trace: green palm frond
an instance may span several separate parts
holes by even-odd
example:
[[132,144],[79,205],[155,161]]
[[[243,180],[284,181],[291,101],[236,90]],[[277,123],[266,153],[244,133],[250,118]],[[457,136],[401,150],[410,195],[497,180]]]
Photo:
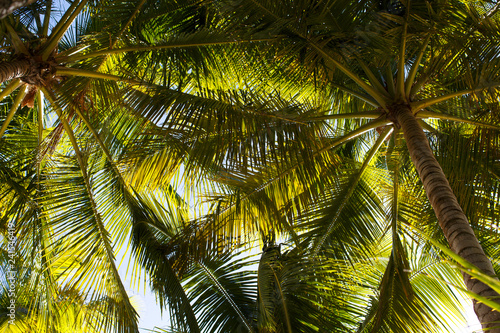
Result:
[[[163,308],[171,312],[173,331],[343,332],[359,330],[389,332],[450,330],[449,322],[461,318],[454,289],[459,274],[435,247],[446,242],[419,179],[401,135],[398,108],[405,107],[424,125],[430,145],[488,256],[498,255],[498,91],[500,84],[498,40],[500,25],[498,6],[482,1],[292,1],[284,0],[192,1],[158,0],[93,1],[77,0],[58,10],[51,1],[36,2],[0,21],[1,102],[0,107],[0,231],[5,235],[9,224],[15,223],[20,267],[28,267],[22,305],[27,311],[18,330],[36,330],[36,321],[47,331],[69,330],[68,321],[96,331],[137,332],[137,316],[116,268],[115,255],[131,241],[133,248],[130,265],[136,281],[145,276]],[[268,241],[258,263],[239,254],[265,235],[274,234],[283,246]],[[463,270],[497,287],[494,282],[457,260]]]
[[151,289],[157,294],[160,306],[169,308],[173,323],[184,330],[199,332],[200,328],[192,306],[183,288],[181,277],[188,265],[192,263],[187,253],[183,253],[177,244],[172,244],[171,240],[179,231],[184,226],[175,224],[183,221],[183,215],[181,210],[180,216],[174,213],[172,209],[166,210],[154,198],[138,197],[131,211],[134,220],[133,243],[137,266],[142,266],[151,278]]
[[[130,302],[116,267],[114,251],[108,230],[120,233],[107,222],[98,210],[100,197],[98,193],[90,192],[87,182],[78,170],[78,165],[73,157],[61,157],[55,161],[58,165],[57,173],[47,175],[47,179],[43,184],[47,192],[41,200],[47,209],[44,213],[44,217],[50,221],[49,226],[52,230],[50,252],[54,251],[54,266],[60,270],[64,270],[63,283],[73,286],[93,296],[93,300],[109,294],[110,298],[108,302],[101,304],[103,312],[107,313],[107,320],[99,324],[106,330],[110,330],[114,326],[118,329],[133,330],[136,325],[136,313]],[[68,262],[69,257],[74,258],[74,262]],[[58,243],[62,244],[56,247]]]

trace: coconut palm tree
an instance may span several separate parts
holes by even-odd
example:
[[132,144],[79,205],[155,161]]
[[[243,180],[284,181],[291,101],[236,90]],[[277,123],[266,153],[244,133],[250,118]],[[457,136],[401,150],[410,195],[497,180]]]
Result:
[[[308,101],[316,107],[317,120],[327,120],[336,131],[344,133],[328,139],[321,137],[308,141],[315,144],[289,158],[290,147],[284,148],[278,157],[280,168],[269,168],[263,163],[262,169],[275,175],[253,187],[254,191],[278,188],[282,207],[288,204],[290,217],[298,213],[299,203],[290,200],[303,188],[286,190],[278,184],[282,177],[296,172],[298,183],[306,184],[310,195],[310,185],[317,180],[311,161],[322,158],[324,164],[328,152],[358,137],[379,131],[385,134],[391,129],[402,133],[409,153],[443,232],[452,250],[490,276],[495,276],[495,272],[457,198],[463,203],[472,200],[465,195],[480,182],[480,194],[489,198],[481,202],[496,200],[495,158],[497,148],[494,142],[498,128],[496,113],[498,109],[497,88],[500,84],[497,43],[499,15],[498,7],[486,2],[445,1],[431,4],[421,1],[354,2],[350,1],[300,1],[257,1],[219,2],[215,3],[223,27],[230,34],[244,40],[253,36],[273,36],[276,41],[258,44],[253,43],[247,51],[246,68],[263,82],[264,89],[279,91],[281,96],[292,96],[301,101]],[[475,158],[459,155],[462,160],[487,169],[488,176],[479,176],[459,194],[452,191],[458,184],[451,186],[437,158],[446,159],[447,167],[458,160],[446,148],[433,154],[433,148],[443,148],[441,141],[450,130],[460,138],[455,144],[468,140],[480,146],[469,147]],[[485,329],[499,330],[500,314],[481,302],[476,302],[474,308]],[[354,190],[348,190],[322,236],[313,241],[317,253],[332,232],[347,201]],[[463,277],[468,290],[486,298],[497,299],[498,293],[464,272]],[[279,135],[264,134],[260,147],[288,143],[285,138],[279,143]],[[394,192],[398,193],[398,169],[394,169]],[[392,207],[398,217],[399,205],[397,194]],[[360,175],[373,155],[369,153],[361,170]],[[293,231],[292,224],[283,222],[282,227]],[[494,225],[484,223],[484,228],[495,231]],[[245,196],[235,195],[236,201],[253,192],[246,191]],[[454,129],[448,122],[463,124]],[[351,189],[360,181],[356,176]],[[460,176],[449,180],[459,182]],[[242,148],[240,142],[232,147]],[[243,156],[239,161],[245,168]],[[481,223],[492,220],[484,217]],[[300,120],[311,123],[310,118]],[[495,214],[494,204],[490,214]]]
[[[98,325],[106,330],[137,331],[136,316],[115,268],[115,254],[133,225],[137,261],[151,273],[153,288],[174,310],[173,316],[181,328],[195,332],[210,327],[200,324],[178,276],[224,250],[245,242],[245,235],[276,230],[291,239],[298,252],[311,249],[310,262],[328,252],[332,260],[354,260],[375,254],[374,245],[384,237],[379,220],[385,216],[381,199],[375,195],[371,162],[388,168],[379,151],[391,151],[385,140],[393,128],[409,115],[395,110],[412,110],[421,119],[459,120],[472,125],[457,132],[460,138],[474,138],[478,144],[471,165],[488,166],[494,175],[494,156],[482,157],[482,151],[494,151],[494,139],[483,141],[496,130],[494,119],[476,119],[465,98],[456,100],[446,115],[436,111],[440,103],[495,87],[495,49],[485,31],[495,31],[496,12],[477,14],[461,3],[446,3],[435,8],[414,5],[379,8],[379,4],[344,1],[327,3],[235,2],[217,2],[215,8],[198,3],[98,2],[74,1],[50,30],[51,5],[30,8],[20,16],[11,16],[2,21],[5,52],[0,68],[4,96],[5,119],[0,132],[3,137],[3,222],[16,221],[21,253],[34,257],[42,268],[39,280],[50,288],[54,278],[101,302],[105,320]],[[167,188],[183,164],[188,187],[206,176],[215,181],[209,213],[184,225],[176,214],[182,233],[174,228],[145,228],[143,223],[152,217],[141,196],[146,186]],[[392,200],[390,217],[392,253],[383,273],[371,281],[372,293],[380,282],[380,299],[403,305],[402,294],[411,293],[406,241],[398,234],[401,222],[420,219],[397,194],[404,173],[392,164]],[[358,315],[367,321],[359,329],[402,329],[401,315],[383,316],[388,310],[375,301],[361,303],[372,312]],[[411,310],[414,328],[432,326],[418,315],[423,295],[401,308]],[[490,183],[471,181],[480,191],[481,204],[495,197],[493,178]],[[460,32],[463,40],[480,45],[482,51],[472,55],[455,37]],[[485,68],[460,66],[476,57],[491,60]],[[454,162],[457,157],[440,148],[438,158]],[[427,130],[445,125],[437,121],[425,124]],[[495,105],[487,94],[481,102],[494,109]],[[190,242],[160,242],[174,236]],[[285,312],[272,309],[269,319]],[[354,145],[334,149],[355,139]],[[478,221],[491,221],[485,213]],[[333,13],[350,13],[338,19]],[[56,274],[52,267],[70,273]],[[489,130],[474,131],[480,124]],[[440,136],[430,142],[438,147]],[[360,321],[348,318],[345,325]],[[478,89],[466,87],[480,82]],[[169,265],[168,258],[180,258]],[[173,194],[170,203],[179,202]],[[281,328],[290,327],[284,319]],[[445,97],[432,99],[439,92]],[[433,76],[439,68],[442,76]]]
[[[48,332],[61,328],[55,309],[65,304],[54,301],[64,296],[62,290],[73,290],[91,304],[102,320],[89,319],[98,331],[137,332],[137,315],[119,275],[115,259],[141,215],[140,195],[146,186],[168,186],[184,162],[188,181],[206,174],[217,174],[225,139],[198,144],[230,129],[233,134],[244,125],[247,129],[240,138],[252,138],[260,131],[259,124],[271,119],[281,119],[283,124],[276,124],[283,133],[298,130],[288,124],[297,114],[272,115],[249,106],[265,102],[236,89],[239,85],[235,68],[225,68],[225,79],[232,78],[227,85],[218,75],[221,66],[214,61],[232,55],[228,46],[239,42],[232,37],[205,29],[212,22],[203,9],[181,2],[90,2],[74,1],[63,9],[52,8],[52,1],[34,4],[0,21],[3,51],[0,57],[0,73],[3,120],[0,130],[2,231],[7,240],[9,224],[15,229],[17,258],[24,258],[36,268],[29,271],[31,282],[22,293],[33,297],[27,310],[38,318]],[[154,281],[169,279],[169,271],[158,261],[161,271]],[[276,105],[279,110],[293,110],[293,104]],[[216,238],[208,238],[206,243],[217,248]],[[216,154],[220,160],[210,160]]]
[[[240,42],[252,39],[228,68],[232,72],[245,61],[246,68],[253,76],[246,75],[245,86],[252,88],[243,94],[218,95],[225,103],[217,104],[217,121],[209,121],[216,135],[201,134],[191,146],[190,155],[216,178],[236,189],[232,196],[220,196],[212,218],[201,225],[212,232],[213,247],[218,247],[225,238],[240,237],[243,230],[256,231],[273,227],[286,231],[298,243],[305,236],[304,246],[312,245],[317,254],[329,239],[342,240],[332,235],[353,196],[370,161],[384,144],[382,137],[390,134],[391,127],[399,129],[410,144],[408,119],[418,121],[431,135],[445,128],[448,120],[470,125],[455,132],[463,140],[478,140],[473,165],[487,166],[494,175],[494,157],[478,158],[483,151],[494,156],[495,145],[480,138],[493,137],[497,128],[493,113],[475,113],[469,103],[476,101],[495,111],[495,97],[490,95],[497,86],[496,47],[491,38],[497,33],[497,8],[478,5],[474,7],[458,2],[447,2],[430,8],[424,3],[357,3],[346,1],[319,3],[313,1],[296,4],[271,1],[241,1],[228,3],[218,2],[216,8],[206,9],[204,17],[212,19],[211,28],[221,29]],[[430,183],[424,170],[437,170],[441,168],[430,154],[424,132],[420,129],[418,140],[425,148],[409,145],[408,149],[445,234],[452,248],[489,275],[495,274],[477,240],[442,173]],[[314,202],[325,186],[339,181],[338,158],[331,150],[363,135],[368,135],[366,140],[373,142],[373,148],[366,149],[361,167],[349,181],[342,196],[336,196],[336,205],[331,205],[328,217],[297,225],[300,210]],[[166,160],[153,157],[139,161],[132,172],[134,182],[139,186],[148,172],[166,170]],[[179,108],[171,108],[167,112],[188,122],[197,124],[207,120],[202,104],[188,103],[191,112],[183,113]],[[495,296],[491,288],[465,274],[464,278],[470,290],[482,296]],[[399,219],[399,168],[394,168],[392,218]],[[491,193],[497,181],[491,177],[484,177],[474,200],[488,201],[480,196]],[[484,317],[495,314],[482,303],[476,303],[476,312],[486,327],[491,327],[497,319]],[[261,118],[244,120],[231,118],[235,103],[244,114],[253,113]],[[161,119],[165,110],[148,104],[140,108],[151,110],[150,118]],[[291,95],[301,103],[306,103],[308,110],[297,111],[298,105],[287,102]],[[256,96],[278,90],[273,100]],[[166,152],[165,146],[154,141],[157,153]],[[164,124],[156,133],[173,129],[171,124]],[[433,167],[426,167],[421,160],[426,155]],[[464,208],[467,191],[458,194]],[[443,213],[445,206],[459,215]],[[165,104],[171,107],[172,98],[164,97]],[[426,151],[417,161],[415,151]],[[375,140],[375,130],[381,132],[380,140]],[[450,157],[444,149],[436,155]],[[249,202],[248,208],[242,210],[242,202]],[[339,18],[333,13],[350,13]],[[434,144],[444,137],[434,136]],[[216,95],[207,91],[207,98]],[[479,186],[473,181],[469,188]],[[394,237],[395,249],[399,241]],[[436,205],[443,200],[447,205]],[[481,223],[489,220],[482,216]]]
[[[194,62],[200,69],[210,57],[202,57],[196,46],[233,43],[231,39],[216,35],[208,42],[204,31],[183,36],[169,34],[173,17],[186,15],[185,3],[171,2],[148,4],[144,1],[119,2],[95,2],[83,0],[71,2],[66,8],[53,8],[52,1],[41,2],[26,7],[0,21],[1,33],[0,77],[3,120],[0,130],[2,230],[6,238],[9,224],[15,229],[17,261],[21,257],[36,268],[30,271],[32,284],[22,293],[35,296],[28,304],[43,321],[44,329],[53,332],[60,328],[54,309],[60,306],[56,301],[63,290],[74,290],[100,314],[102,320],[89,319],[98,331],[137,332],[137,315],[119,275],[115,258],[130,232],[137,203],[131,181],[126,175],[126,161],[119,158],[129,147],[140,146],[141,139],[148,138],[148,131],[156,130],[159,119],[149,117],[150,110],[140,103],[149,103],[160,109],[167,98],[180,109],[188,103],[206,105],[206,98],[185,93],[196,86],[197,72],[187,72]],[[176,129],[162,139],[173,147],[165,157],[172,167],[160,174],[141,178],[172,177],[184,157],[187,144],[182,140],[201,130],[202,125],[185,124],[181,116],[170,122]],[[126,158],[140,158],[150,154],[147,149],[131,149]],[[152,77],[150,71],[157,73],[151,63],[164,69],[163,80]],[[187,47],[180,60],[176,48]],[[178,24],[177,29],[191,29]],[[137,57],[148,64],[138,63]]]

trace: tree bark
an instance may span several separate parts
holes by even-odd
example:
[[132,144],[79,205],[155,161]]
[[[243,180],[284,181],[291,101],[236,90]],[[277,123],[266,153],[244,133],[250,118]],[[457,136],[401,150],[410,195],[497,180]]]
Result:
[[[422,182],[428,198],[436,214],[440,226],[443,231],[452,251],[480,269],[487,275],[495,276],[494,268],[483,250],[457,200],[441,167],[433,154],[428,141],[421,127],[412,112],[409,106],[401,106],[393,113],[402,129],[409,152]],[[500,333],[500,312],[494,311],[489,307],[479,302],[474,301],[474,310],[484,329],[491,333]],[[499,296],[492,288],[468,275],[463,273],[464,282],[468,290],[484,297],[495,299],[500,303]]]
[[29,59],[21,59],[23,60],[8,61],[0,62],[0,83],[11,80],[17,78],[21,78],[30,75],[32,70],[32,65]]
[[35,0],[0,0],[0,19],[4,18],[5,17],[14,11],[19,8],[27,5],[31,3],[35,2]]

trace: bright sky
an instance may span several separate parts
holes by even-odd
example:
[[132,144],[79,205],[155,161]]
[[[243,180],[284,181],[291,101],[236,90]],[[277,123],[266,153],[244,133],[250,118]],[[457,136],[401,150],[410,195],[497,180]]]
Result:
[[466,318],[467,320],[467,326],[460,329],[455,332],[459,333],[470,333],[481,332],[481,326],[478,320],[476,315],[473,310],[472,303],[469,299],[464,299],[462,304],[468,304],[468,306],[463,306],[468,309]]
[[139,325],[140,331],[145,333],[148,332],[156,327],[165,328],[170,325],[168,310],[163,312],[163,317],[160,308],[156,301],[155,296],[147,285],[145,289],[136,290],[131,287],[132,283],[130,269],[127,275],[128,260],[130,259],[130,253],[125,254],[123,250],[121,254],[117,259],[121,259],[121,256],[126,255],[121,266],[119,268],[119,272],[128,294],[132,299],[132,303],[139,315]]

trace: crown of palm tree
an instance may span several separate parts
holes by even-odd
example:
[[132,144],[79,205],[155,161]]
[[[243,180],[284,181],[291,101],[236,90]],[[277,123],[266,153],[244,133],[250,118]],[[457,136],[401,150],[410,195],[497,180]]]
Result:
[[[111,2],[74,1],[51,28],[52,2],[32,5],[1,21],[3,49],[0,76],[6,117],[0,129],[2,158],[2,225],[15,220],[19,254],[33,262],[30,310],[38,306],[41,326],[48,332],[58,327],[57,318],[49,313],[59,304],[52,299],[65,285],[77,290],[104,315],[102,320],[85,319],[100,331],[137,331],[137,318],[115,266],[115,255],[133,229],[134,267],[144,267],[162,306],[170,305],[175,328],[194,332],[233,329],[256,331],[290,331],[302,324],[306,330],[413,331],[447,328],[439,303],[458,312],[453,292],[437,280],[457,284],[451,268],[440,259],[443,237],[410,159],[410,154],[422,178],[422,168],[408,135],[410,127],[423,126],[418,142],[431,146],[459,201],[488,254],[496,254],[497,145],[498,29],[497,8],[485,3],[440,2],[265,1]],[[227,251],[244,245],[259,233],[266,235],[274,232],[290,247],[280,259],[268,263],[263,254],[257,280],[259,293],[244,286],[256,276],[239,277]],[[180,179],[187,190],[199,191],[209,204],[198,218],[189,217],[174,187]],[[475,269],[456,255],[471,291],[478,293],[473,277],[496,286]],[[490,307],[476,308],[486,328],[496,320],[482,315],[496,305],[487,298],[490,289],[478,297]],[[461,255],[470,247],[459,249],[451,243],[455,230],[444,229],[452,248]],[[447,186],[430,190],[424,176],[423,181],[435,210],[440,201],[429,195]],[[209,308],[217,314],[216,325],[202,312]],[[155,188],[160,199],[152,200],[147,188]],[[206,293],[194,280],[213,286]],[[230,279],[213,273],[227,268]],[[494,274],[489,260],[482,272]],[[448,225],[440,213],[436,213],[440,224]]]

